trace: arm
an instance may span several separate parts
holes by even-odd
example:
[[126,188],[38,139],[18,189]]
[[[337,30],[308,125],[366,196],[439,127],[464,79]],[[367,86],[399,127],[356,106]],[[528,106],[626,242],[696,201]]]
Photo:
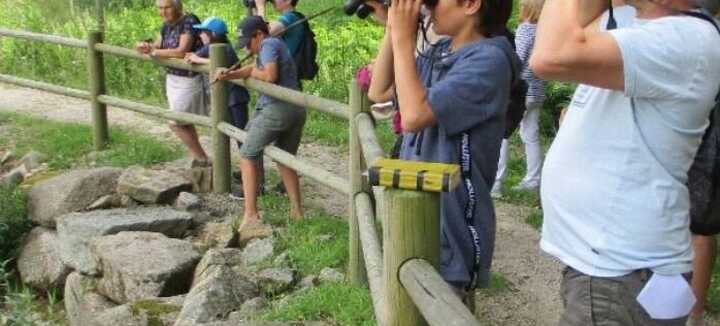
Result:
[[531,68],[537,75],[546,80],[556,80],[577,82],[603,88],[618,90],[624,90],[623,60],[618,44],[609,33],[596,31],[592,28],[588,28],[607,8],[607,2],[594,0],[548,0],[543,9],[539,23],[535,49],[530,61]]
[[394,96],[394,74],[393,59],[392,40],[389,29],[382,40],[380,51],[376,59],[371,72],[371,82],[368,92],[368,96],[372,101],[377,103],[390,101]]
[[270,63],[266,63],[262,69],[255,67],[254,66],[250,72],[249,77],[263,81],[271,83],[275,83],[278,78],[278,65],[275,61]]
[[207,64],[211,63],[209,58],[204,58],[199,56],[195,53],[187,53],[185,57],[185,61],[188,63],[195,64]]
[[152,55],[156,57],[163,58],[185,58],[185,54],[191,51],[194,40],[194,36],[190,33],[185,33],[180,36],[180,42],[178,47],[174,49],[159,49],[157,48],[152,51]]
[[286,27],[284,24],[278,21],[274,21],[269,24],[269,33],[274,36],[279,35]]
[[418,74],[415,56],[417,37],[417,23],[422,0],[396,0],[390,8],[390,19],[392,23],[392,45],[395,82],[402,121],[402,129],[411,132],[415,132],[438,123],[429,103],[427,91]]

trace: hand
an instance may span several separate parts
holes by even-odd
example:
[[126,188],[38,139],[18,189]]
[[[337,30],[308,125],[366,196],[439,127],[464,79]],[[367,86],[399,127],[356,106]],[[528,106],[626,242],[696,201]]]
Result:
[[194,53],[189,52],[191,53],[185,53],[185,59],[184,57],[185,62],[189,63],[190,64],[195,64],[199,63],[199,59],[201,59]]
[[388,8],[378,1],[374,0],[365,1],[365,5],[369,6],[373,9],[372,16],[380,23],[387,26],[388,24]]
[[388,21],[392,24],[391,36],[394,42],[415,42],[417,37],[418,22],[422,5],[422,0],[393,0],[393,3],[389,10]]
[[225,81],[230,80],[230,78],[229,74],[230,70],[226,68],[218,68],[215,73],[214,78],[213,77],[211,83],[213,83],[217,81]]
[[149,54],[152,50],[152,46],[150,43],[146,42],[138,42],[136,45],[136,51],[141,54]]
[[245,79],[250,77],[253,69],[253,67],[252,65],[248,65],[243,67],[238,70],[237,71],[236,76],[239,78]]

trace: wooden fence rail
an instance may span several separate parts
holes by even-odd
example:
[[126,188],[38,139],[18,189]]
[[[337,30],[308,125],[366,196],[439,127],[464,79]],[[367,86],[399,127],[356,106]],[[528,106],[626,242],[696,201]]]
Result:
[[[103,43],[103,33],[90,32],[86,41],[66,37],[0,28],[0,36],[9,37],[88,50],[89,91],[70,88],[8,75],[0,74],[1,82],[91,101],[95,147],[100,150],[108,144],[107,106],[129,110],[164,119],[208,127],[213,131],[213,191],[226,193],[230,190],[230,139],[245,142],[248,133],[229,124],[226,107],[228,83],[234,83],[293,104],[314,109],[349,121],[350,148],[349,159],[349,180],[316,166],[274,146],[265,147],[265,155],[305,176],[349,196],[349,251],[348,280],[354,284],[365,284],[369,286],[377,323],[384,326],[429,324],[433,326],[460,325],[480,325],[436,270],[439,261],[440,239],[439,218],[440,194],[432,193],[371,187],[363,175],[372,164],[385,155],[375,132],[375,125],[369,113],[369,101],[354,81],[350,85],[350,103],[346,104],[252,79],[216,83],[211,87],[212,117],[170,111],[165,108],[107,95],[105,87],[104,54],[153,63],[159,66],[209,73],[228,65],[223,45],[211,46],[211,65],[193,65],[178,59],[159,59],[140,54],[133,50]],[[102,0],[98,0],[98,26],[103,29]],[[382,244],[376,228],[377,221],[382,222]]]

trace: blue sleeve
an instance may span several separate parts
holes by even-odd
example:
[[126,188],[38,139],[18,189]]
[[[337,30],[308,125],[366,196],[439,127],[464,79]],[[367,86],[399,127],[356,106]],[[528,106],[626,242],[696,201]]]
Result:
[[287,27],[296,22],[299,20],[299,17],[291,12],[287,12],[278,18],[278,20],[283,26]]
[[445,77],[433,84],[428,90],[428,100],[438,124],[445,129],[449,136],[454,136],[471,129],[484,122],[504,114],[509,98],[511,78],[511,69],[507,57],[500,48],[493,46],[487,46],[467,53],[452,66]]
[[196,55],[202,58],[209,58],[209,54],[210,46],[208,45],[204,45],[194,53],[196,54]]
[[269,39],[263,43],[260,50],[259,57],[259,62],[262,67],[266,66],[267,64],[280,61],[281,52],[281,48],[279,43],[280,41],[276,39]]

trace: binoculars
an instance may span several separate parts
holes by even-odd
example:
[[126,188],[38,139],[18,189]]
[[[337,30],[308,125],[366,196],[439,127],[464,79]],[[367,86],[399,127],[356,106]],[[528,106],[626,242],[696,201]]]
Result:
[[[363,19],[367,17],[373,11],[372,7],[366,4],[367,0],[347,0],[344,6],[344,10],[345,14],[349,16],[356,15],[360,18]],[[439,0],[423,0],[423,4],[427,7],[433,7],[437,4]],[[384,6],[389,7],[393,0],[379,0]]]

